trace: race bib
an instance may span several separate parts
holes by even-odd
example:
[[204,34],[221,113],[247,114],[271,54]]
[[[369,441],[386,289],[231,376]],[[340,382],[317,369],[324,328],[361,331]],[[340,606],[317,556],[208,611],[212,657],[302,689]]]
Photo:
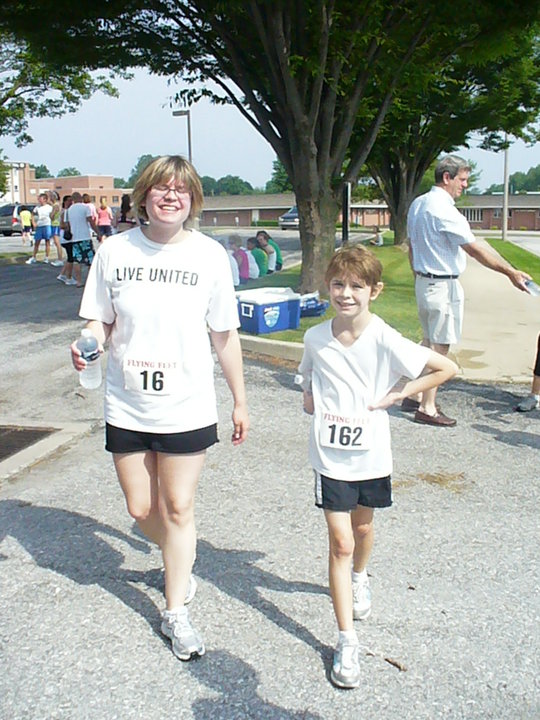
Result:
[[126,357],[123,364],[124,382],[125,389],[143,394],[156,395],[164,395],[181,394],[182,382],[182,363],[177,360],[154,360]]
[[322,419],[320,427],[320,442],[322,446],[337,449],[355,451],[371,449],[371,422],[369,416],[346,418],[337,417],[328,413],[324,413]]

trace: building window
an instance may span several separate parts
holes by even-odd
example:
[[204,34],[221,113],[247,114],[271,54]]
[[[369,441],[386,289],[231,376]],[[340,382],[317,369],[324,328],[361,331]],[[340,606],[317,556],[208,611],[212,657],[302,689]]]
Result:
[[502,212],[500,208],[496,208],[493,212],[493,218],[501,218],[502,214]]
[[464,215],[469,222],[482,222],[483,218],[483,210],[478,208],[460,208],[460,210]]
[[112,198],[112,202],[114,203],[118,203],[119,201],[119,196],[117,195],[113,195]]

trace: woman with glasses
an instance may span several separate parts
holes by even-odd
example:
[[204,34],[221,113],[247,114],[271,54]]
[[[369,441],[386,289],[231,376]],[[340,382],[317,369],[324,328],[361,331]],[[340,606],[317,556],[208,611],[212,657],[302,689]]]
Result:
[[[148,538],[160,546],[164,562],[166,608],[162,615],[161,632],[171,639],[173,652],[183,661],[205,653],[204,641],[191,623],[185,603],[194,595],[195,584],[191,574],[196,542],[193,500],[207,449],[217,442],[217,416],[211,344],[215,351],[233,397],[233,446],[245,441],[249,425],[243,377],[237,306],[227,253],[220,244],[187,225],[202,209],[203,194],[200,180],[191,164],[180,156],[156,158],[141,174],[132,193],[136,214],[149,222],[117,235],[115,241],[101,245],[92,264],[79,312],[101,344],[109,346],[105,401],[106,449],[111,452],[128,511]],[[74,343],[71,347],[74,366],[80,372],[86,365]]]

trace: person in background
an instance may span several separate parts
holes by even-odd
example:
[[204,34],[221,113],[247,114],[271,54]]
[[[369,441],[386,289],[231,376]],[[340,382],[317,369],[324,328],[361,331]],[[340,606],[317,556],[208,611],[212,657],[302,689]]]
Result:
[[[525,282],[531,276],[516,269],[485,245],[476,241],[466,218],[455,206],[455,201],[467,187],[471,168],[463,158],[452,154],[441,159],[435,169],[435,184],[430,191],[417,197],[408,210],[407,226],[409,241],[409,260],[415,279],[415,290],[419,318],[423,331],[423,344],[446,357],[452,344],[460,341],[463,321],[464,295],[458,276],[465,270],[467,254],[489,269],[506,275],[512,284],[521,291],[527,292]],[[445,415],[436,401],[437,388],[433,387],[417,398],[406,398],[402,404],[403,411],[414,411],[414,421],[421,424],[443,427],[455,427],[457,420]]]
[[73,258],[71,250],[72,237],[65,238],[65,229],[69,227],[66,220],[66,212],[72,203],[72,195],[65,195],[62,200],[62,205],[60,219],[60,242],[66,253],[67,260],[66,260],[60,273],[56,279],[68,285],[77,285],[76,281],[72,277],[72,268]]
[[259,277],[265,276],[268,271],[268,256],[266,252],[259,247],[256,237],[251,237],[247,239],[247,248],[251,253],[257,264],[259,271]]
[[517,406],[515,409],[519,412],[529,412],[539,407],[540,405],[540,334],[538,337],[536,357],[533,372],[533,377],[531,390],[530,394],[523,399]]
[[61,208],[59,196],[55,191],[49,191],[48,195],[49,201],[52,207],[51,216],[51,236],[57,252],[57,259],[49,263],[53,266],[60,267],[64,266],[63,252],[60,240],[60,236]]
[[281,270],[283,266],[283,259],[280,247],[274,239],[270,237],[266,231],[260,230],[256,236],[258,241],[262,239],[267,241],[268,245],[274,249],[276,256],[275,267],[275,271]]
[[259,267],[255,258],[249,247],[246,247],[244,251],[245,251],[248,261],[249,275],[249,279],[257,279],[260,273],[259,271]]
[[82,195],[82,201],[91,211],[91,216],[97,226],[97,211],[94,203],[91,197],[87,192]]
[[228,245],[227,241],[223,242],[223,246],[226,250],[230,265],[233,282],[235,288],[239,287],[240,283],[239,267],[232,250]]
[[45,193],[40,193],[38,197],[38,204],[34,209],[32,215],[32,224],[34,228],[34,243],[33,256],[26,261],[26,264],[33,264],[37,263],[37,255],[41,240],[45,240],[45,257],[44,262],[49,264],[50,243],[51,233],[51,217],[52,207],[48,201],[48,195]]
[[237,234],[229,235],[228,246],[238,266],[239,284],[246,284],[250,276],[249,273],[249,262],[247,252],[243,249],[241,237]]
[[268,266],[267,273],[271,274],[276,270],[277,255],[275,250],[270,244],[268,240],[268,234],[264,231],[259,231],[256,236],[257,246],[266,253],[268,260]]
[[23,246],[26,245],[27,240],[31,246],[33,241],[32,238],[32,214],[30,210],[24,205],[19,211],[19,218],[21,223],[22,231],[22,242]]
[[[180,156],[155,158],[140,174],[132,193],[136,212],[148,224],[133,227],[100,246],[90,270],[79,313],[100,343],[109,345],[105,398],[106,449],[111,452],[119,481],[125,496],[128,511],[145,535],[161,548],[165,572],[165,608],[162,613],[161,632],[172,641],[173,654],[185,661],[205,653],[204,640],[192,625],[185,603],[193,596],[192,567],[196,544],[194,506],[196,490],[208,448],[218,441],[212,345],[233,398],[232,443],[237,446],[247,438],[249,423],[243,375],[237,303],[226,251],[220,243],[188,226],[198,215],[204,202],[201,182],[192,164]],[[75,342],[71,346],[72,360],[78,372],[85,368]]]
[[104,239],[102,238],[111,236],[113,232],[112,221],[113,223],[113,214],[111,209],[106,202],[106,198],[101,198],[100,205],[97,211],[97,231],[99,243]]
[[375,229],[375,236],[369,241],[371,245],[376,246],[383,246],[383,236],[381,232],[379,227],[377,226]]
[[118,212],[114,220],[115,229],[117,233],[121,233],[134,227],[140,224],[137,215],[132,206],[131,196],[128,194],[123,194],[121,200],[121,204]]
[[[66,270],[65,275],[71,279],[65,281],[65,285],[75,285],[83,288],[81,264],[91,265],[94,255],[91,230],[97,233],[97,226],[89,205],[84,203],[80,192],[72,192],[72,203],[65,213],[64,232],[65,241],[66,230],[72,235],[71,242],[71,247],[68,253],[68,261],[65,266]],[[71,277],[73,272],[75,278]]]

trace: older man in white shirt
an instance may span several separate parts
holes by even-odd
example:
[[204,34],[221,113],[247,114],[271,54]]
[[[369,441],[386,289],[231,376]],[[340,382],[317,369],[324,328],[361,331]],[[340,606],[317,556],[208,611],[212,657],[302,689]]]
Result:
[[[439,162],[435,170],[435,184],[430,191],[416,198],[411,205],[408,215],[409,258],[415,277],[415,288],[419,318],[423,331],[423,344],[444,355],[448,354],[450,345],[459,342],[462,328],[464,296],[459,277],[466,267],[466,253],[475,258],[486,267],[506,275],[519,290],[527,291],[525,280],[530,279],[528,275],[514,268],[485,246],[477,243],[466,219],[455,206],[455,199],[459,197],[468,184],[470,169],[465,160],[455,155],[448,155]],[[418,401],[408,397],[402,404],[402,410],[415,410],[415,422],[438,426],[454,426],[457,421],[446,416],[435,404],[436,388],[425,392]]]

